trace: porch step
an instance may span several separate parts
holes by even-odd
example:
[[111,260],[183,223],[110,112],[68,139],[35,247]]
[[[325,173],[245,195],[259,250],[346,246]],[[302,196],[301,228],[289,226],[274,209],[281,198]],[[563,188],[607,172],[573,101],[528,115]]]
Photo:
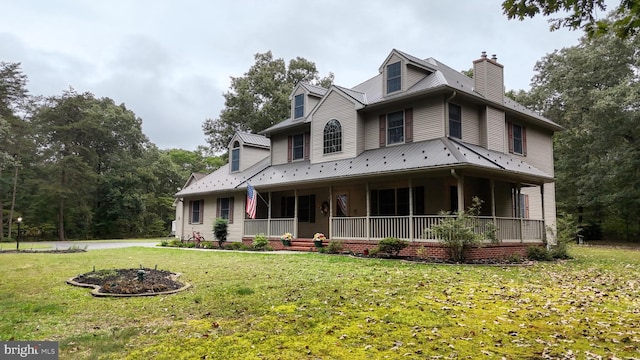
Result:
[[312,252],[317,251],[317,249],[314,244],[312,240],[292,240],[290,246],[285,246],[284,249],[286,250],[295,251]]

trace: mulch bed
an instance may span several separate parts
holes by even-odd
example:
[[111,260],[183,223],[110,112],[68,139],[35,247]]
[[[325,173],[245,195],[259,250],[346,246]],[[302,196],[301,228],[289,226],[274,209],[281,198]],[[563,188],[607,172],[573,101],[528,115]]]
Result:
[[[131,268],[133,269],[113,269],[94,271],[82,274],[68,280],[68,283],[73,285],[94,288],[93,295],[98,296],[142,296],[168,294],[177,292],[188,288],[190,284],[184,284],[176,280],[179,275],[166,270]],[[142,280],[139,279],[139,270],[145,271]]]

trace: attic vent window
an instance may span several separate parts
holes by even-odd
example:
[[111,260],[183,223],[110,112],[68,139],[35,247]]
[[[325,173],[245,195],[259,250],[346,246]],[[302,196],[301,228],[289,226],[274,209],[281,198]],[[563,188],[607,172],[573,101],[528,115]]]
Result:
[[387,65],[387,93],[390,93],[401,90],[401,62],[397,62],[392,64]]

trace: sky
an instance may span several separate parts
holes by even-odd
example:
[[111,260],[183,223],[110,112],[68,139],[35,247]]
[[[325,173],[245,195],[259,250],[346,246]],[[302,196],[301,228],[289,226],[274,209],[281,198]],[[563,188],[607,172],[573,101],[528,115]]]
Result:
[[21,63],[22,72],[28,76],[27,88],[32,95],[56,96],[71,87],[78,92],[88,91],[99,97],[109,97],[119,104],[123,103],[143,121],[143,132],[161,149],[179,148],[193,150],[199,145],[207,145],[201,124],[208,118],[217,118],[224,106],[223,93],[229,90],[230,78],[243,76],[254,63],[254,54],[272,51],[274,57],[288,61],[298,56],[314,62],[322,77],[334,72],[336,85],[352,87],[376,75],[381,64],[393,48],[420,58],[432,57],[457,70],[468,70],[483,51],[497,56],[504,69],[506,90],[529,89],[535,63],[554,50],[576,45],[583,32],[564,30],[550,32],[546,19],[540,17],[523,21],[509,20],[502,13],[501,0],[465,0],[451,1],[429,0],[318,0],[312,1],[290,0],[253,1],[247,0],[113,0],[105,1],[73,0],[0,0],[0,61]]

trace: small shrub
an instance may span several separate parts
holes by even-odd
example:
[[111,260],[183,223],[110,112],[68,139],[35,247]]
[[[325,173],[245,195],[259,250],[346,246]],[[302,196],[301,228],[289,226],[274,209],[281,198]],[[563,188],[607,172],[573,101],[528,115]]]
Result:
[[537,246],[531,246],[527,248],[527,258],[531,260],[538,261],[549,261],[553,260],[551,254],[546,248]]
[[232,242],[225,245],[224,248],[230,250],[241,250],[243,251],[250,250],[250,248],[248,246],[241,242]]
[[[448,217],[444,219],[438,224],[427,229],[427,233],[435,236],[442,245],[449,249],[450,253],[450,259],[457,262],[465,261],[465,250],[471,247],[480,245],[482,240],[482,235],[476,233],[474,217],[479,215],[482,202],[477,196],[472,199],[472,204],[467,211],[459,211],[452,217]],[[448,212],[441,212],[441,215],[452,215]]]
[[165,247],[167,247],[169,245],[169,241],[167,240],[161,240],[160,245],[160,246]]
[[428,253],[428,251],[426,247],[422,245],[416,249],[416,256],[419,258],[423,259],[427,257]]
[[168,246],[175,247],[181,247],[183,243],[182,242],[181,240],[176,238],[176,239],[171,240],[168,245]]
[[213,228],[214,235],[218,242],[219,247],[223,249],[223,243],[226,242],[228,234],[228,222],[226,219],[220,218],[216,218]]
[[388,254],[394,256],[398,256],[399,252],[405,248],[409,245],[409,241],[399,239],[394,237],[383,238],[378,244],[377,247],[378,252]]
[[336,254],[341,252],[343,248],[343,243],[340,241],[336,240],[331,240],[326,248],[326,252],[332,254]]
[[379,248],[378,247],[374,247],[368,250],[368,252],[369,256],[373,257],[377,257],[380,252]]
[[516,254],[510,254],[506,256],[504,260],[509,263],[521,263],[523,259],[522,258],[520,255]]
[[215,248],[215,246],[213,242],[203,242],[202,241],[201,246],[206,249],[211,249]]
[[252,245],[254,250],[265,250],[268,245],[269,245],[269,241],[265,235],[263,234],[257,234],[254,238]]

